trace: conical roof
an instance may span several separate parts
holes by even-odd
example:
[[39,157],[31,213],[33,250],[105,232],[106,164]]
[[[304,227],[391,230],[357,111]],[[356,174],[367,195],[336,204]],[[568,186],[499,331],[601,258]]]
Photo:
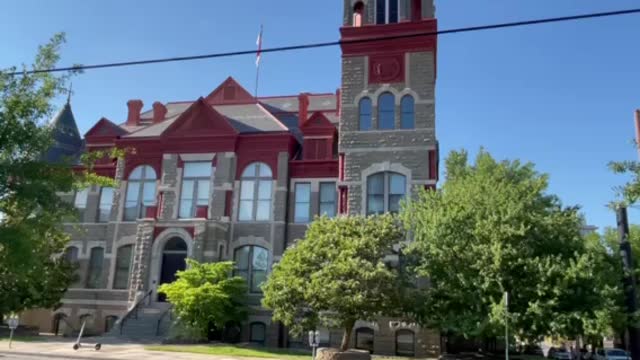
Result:
[[53,137],[53,144],[45,156],[46,161],[55,163],[63,161],[65,159],[77,157],[81,151],[84,145],[78,129],[69,100],[67,102],[57,115],[51,121],[50,125],[53,129],[52,135]]

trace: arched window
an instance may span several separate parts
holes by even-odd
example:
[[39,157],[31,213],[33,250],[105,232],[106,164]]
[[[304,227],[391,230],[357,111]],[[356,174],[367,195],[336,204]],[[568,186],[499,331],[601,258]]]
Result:
[[411,357],[415,356],[415,337],[413,331],[404,329],[396,331],[396,356],[404,356]]
[[128,289],[129,285],[130,269],[132,264],[133,256],[133,245],[126,245],[118,248],[117,252],[115,270],[113,285],[113,289]]
[[104,248],[100,247],[95,247],[91,249],[90,256],[88,272],[86,283],[86,287],[92,289],[96,289],[101,288],[102,280],[102,274],[104,254]]
[[380,95],[378,102],[378,128],[383,130],[395,128],[395,98],[393,94],[389,92],[385,92]]
[[355,333],[356,341],[356,346],[355,344],[356,349],[365,350],[369,351],[371,353],[374,349],[374,330],[370,328],[358,328]]
[[409,95],[405,95],[401,101],[401,129],[413,129],[415,126],[415,102],[413,96]]
[[365,97],[360,100],[359,105],[359,130],[363,131],[372,129],[372,103],[371,98]]
[[273,177],[271,169],[267,164],[261,163],[253,163],[246,167],[241,178],[240,204],[238,217],[240,221],[268,221],[271,217],[272,187]]
[[105,317],[105,328],[104,332],[107,333],[111,330],[117,321],[118,319],[118,317],[114,315],[110,315]]
[[367,215],[381,214],[388,212],[399,212],[400,200],[406,195],[406,177],[400,174],[391,172],[383,172],[372,175],[367,178]]
[[269,254],[267,249],[256,246],[244,246],[235,250],[234,255],[235,268],[234,271],[234,276],[239,276],[246,279],[251,293],[261,293],[260,285],[266,280],[269,262]]
[[359,27],[363,26],[364,22],[364,4],[361,0],[354,5],[353,14],[353,20],[352,25],[355,27]]
[[389,24],[398,22],[399,12],[398,0],[376,0],[376,24]]
[[70,263],[76,263],[78,259],[78,256],[79,250],[76,246],[70,246],[65,249],[64,256],[65,260],[66,260]]
[[155,170],[150,166],[146,165],[135,168],[129,177],[128,181],[125,205],[124,220],[131,221],[144,217],[146,213],[146,208],[155,204],[156,200],[156,182],[157,178]]
[[266,337],[266,325],[261,322],[254,322],[250,324],[250,329],[249,342],[255,344],[264,345]]

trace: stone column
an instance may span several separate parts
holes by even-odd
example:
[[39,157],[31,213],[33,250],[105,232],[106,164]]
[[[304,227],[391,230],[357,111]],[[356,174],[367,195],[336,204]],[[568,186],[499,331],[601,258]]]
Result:
[[170,220],[174,218],[174,213],[178,204],[178,196],[179,192],[178,185],[179,181],[178,166],[178,154],[164,154],[163,158],[161,183],[158,191],[163,194],[162,199],[162,204],[158,204],[162,210],[159,216],[161,220]]
[[191,257],[197,261],[202,262],[204,259],[204,253],[206,234],[206,221],[199,221],[194,224],[194,229],[193,248],[192,252]]
[[149,288],[147,282],[149,274],[149,269],[151,253],[151,248],[153,240],[154,222],[152,219],[143,219],[138,221],[136,240],[134,251],[134,257],[131,272],[131,280],[129,292],[129,302],[136,301],[136,294],[141,291],[145,291]]

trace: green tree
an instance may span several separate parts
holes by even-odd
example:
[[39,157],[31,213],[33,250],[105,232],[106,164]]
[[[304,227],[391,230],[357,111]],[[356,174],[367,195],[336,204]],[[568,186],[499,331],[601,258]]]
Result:
[[178,272],[176,282],[161,285],[157,292],[166,294],[168,301],[172,304],[181,324],[190,328],[203,338],[206,338],[211,323],[218,329],[223,329],[228,322],[239,322],[245,319],[247,314],[246,303],[247,288],[245,280],[241,277],[228,277],[233,268],[233,262],[201,263],[191,259],[187,259],[187,270]]
[[273,320],[280,321],[298,335],[305,329],[312,329],[318,326],[338,327],[344,330],[341,351],[347,350],[352,330],[357,320],[373,320],[380,314],[390,315],[398,311],[404,283],[398,270],[385,262],[385,258],[393,252],[393,247],[403,239],[403,232],[392,215],[375,217],[365,217],[355,216],[330,219],[325,217],[318,218],[309,227],[304,238],[286,250],[281,260],[274,268],[263,288],[264,293],[263,306],[273,311]]
[[430,286],[425,289],[424,302],[416,311],[423,323],[466,336],[485,337],[499,336],[503,333],[505,318],[504,293],[509,292],[509,325],[522,338],[534,339],[546,335],[564,335],[571,336],[600,331],[611,321],[604,319],[616,313],[617,302],[607,303],[602,294],[618,297],[620,288],[600,275],[600,271],[609,270],[605,248],[587,243],[580,235],[581,222],[576,207],[563,207],[557,197],[547,193],[548,176],[537,173],[532,164],[522,164],[518,161],[497,161],[483,149],[478,155],[474,165],[469,164],[466,151],[452,152],[446,160],[446,181],[439,191],[423,191],[416,200],[405,204],[401,217],[415,239],[407,251],[417,275],[430,279]]
[[42,160],[42,156],[52,144],[52,130],[46,123],[52,116],[54,98],[67,92],[66,84],[71,74],[57,75],[45,72],[26,74],[26,70],[46,70],[54,68],[59,59],[60,46],[65,42],[64,34],[55,34],[47,44],[40,46],[33,65],[22,67],[22,75],[10,75],[17,70],[15,67],[0,71],[0,314],[38,307],[50,308],[55,306],[73,278],[70,264],[57,256],[63,251],[69,238],[62,227],[62,222],[75,214],[71,205],[63,201],[57,194],[69,192],[89,184],[113,184],[112,180],[93,175],[91,171],[92,160],[97,154],[84,158],[87,171],[74,173],[70,164],[49,164]]

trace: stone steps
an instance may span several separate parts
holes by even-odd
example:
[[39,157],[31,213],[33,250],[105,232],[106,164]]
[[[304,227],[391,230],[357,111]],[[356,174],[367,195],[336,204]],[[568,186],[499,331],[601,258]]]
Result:
[[[105,338],[118,339],[134,340],[138,342],[161,342],[168,334],[170,328],[171,322],[170,316],[164,313],[169,309],[169,304],[155,304],[152,306],[147,306],[138,310],[137,316],[133,315],[127,318],[122,326],[120,320],[116,323],[109,333],[105,335]],[[158,326],[158,321],[162,318],[161,322]]]

